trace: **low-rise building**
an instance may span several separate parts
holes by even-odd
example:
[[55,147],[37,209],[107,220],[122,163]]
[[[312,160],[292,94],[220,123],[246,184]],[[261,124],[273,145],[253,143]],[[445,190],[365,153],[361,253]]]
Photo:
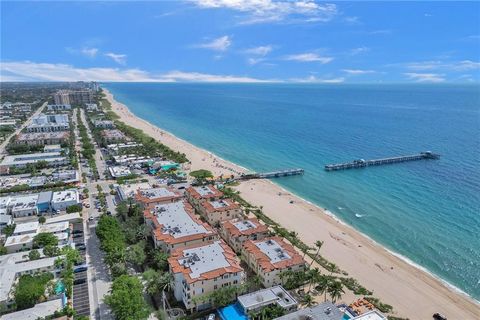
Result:
[[70,131],[55,131],[53,132],[41,132],[21,133],[17,135],[13,143],[18,145],[21,144],[25,144],[30,146],[43,145],[54,145],[65,144],[69,142],[70,136]]
[[108,169],[110,174],[113,178],[117,178],[131,175],[132,173],[128,167],[124,166],[109,166]]
[[5,157],[1,164],[2,167],[25,167],[29,164],[34,164],[42,161],[46,162],[48,166],[61,166],[66,165],[69,163],[67,158],[63,154],[59,152],[49,152],[47,153],[36,153],[28,154],[10,155]]
[[199,214],[203,216],[211,225],[217,226],[222,221],[243,217],[243,213],[241,207],[236,203],[233,200],[225,198],[226,199],[212,200],[207,200],[199,203],[198,208]]
[[117,153],[119,150],[127,148],[130,148],[142,146],[143,145],[135,142],[126,142],[128,143],[111,144],[107,145],[107,148],[109,152]]
[[211,307],[211,301],[207,298],[199,300],[200,297],[209,295],[216,290],[223,288],[241,286],[245,277],[244,271],[237,256],[227,244],[221,240],[218,240],[207,244],[175,250],[168,260],[170,272],[174,275],[174,295],[177,301],[182,301],[187,310],[199,310]]
[[121,201],[124,201],[130,198],[134,199],[135,196],[139,190],[143,190],[150,189],[153,187],[148,183],[146,182],[143,182],[139,183],[135,183],[119,185],[116,187],[118,196]]
[[94,122],[94,126],[97,128],[107,129],[111,129],[115,128],[114,122],[109,120],[95,120]]
[[52,181],[55,182],[74,183],[80,181],[79,177],[79,173],[78,170],[60,170],[52,173],[51,178]]
[[16,127],[17,120],[15,119],[10,119],[6,120],[0,120],[0,127]]
[[105,143],[108,144],[122,142],[130,140],[127,137],[124,133],[117,129],[107,129],[100,131],[100,133]]
[[69,104],[55,104],[51,105],[47,105],[47,110],[50,111],[70,111],[71,109],[71,105]]
[[53,193],[51,201],[51,206],[52,210],[66,210],[66,208],[75,205],[79,205],[80,203],[78,190],[76,189],[70,189],[68,190],[53,192]]
[[[41,258],[36,260],[30,261],[29,256],[29,251],[25,251],[16,253],[12,253],[0,256],[0,305],[5,305],[6,306],[11,305],[14,301],[13,290],[16,279],[24,274],[32,274],[38,272],[51,272],[55,274],[59,271],[55,266],[55,260],[59,257],[44,257],[42,250],[38,250]],[[23,320],[28,318],[17,318]],[[5,315],[0,318],[4,319],[6,315]],[[10,318],[13,319],[18,319],[16,318]]]
[[259,222],[259,220],[255,218],[245,219],[246,220],[237,219],[229,220],[221,222],[220,227],[220,234],[225,241],[233,248],[235,252],[241,252],[244,242],[248,240],[260,240],[266,238],[268,235],[268,227]]
[[2,214],[0,211],[0,233],[1,235],[1,231],[6,227],[13,224],[13,219],[12,215],[6,214]]
[[0,198],[0,213],[12,215],[15,218],[31,216],[41,214],[50,210],[50,204],[53,192],[49,191],[42,192],[33,194],[25,194],[9,196],[4,197]]
[[166,203],[148,207],[144,212],[145,221],[150,231],[156,248],[160,248],[165,252],[169,253],[173,250],[192,245],[200,245],[212,240],[218,239],[218,235],[208,224],[201,221],[195,216],[194,211],[190,204],[185,201],[179,201],[172,203]]
[[282,284],[280,276],[282,272],[287,270],[296,271],[301,271],[305,269],[306,264],[303,258],[295,249],[295,248],[280,237],[271,237],[259,240],[249,240],[244,243],[242,251],[246,261],[249,266],[260,278],[263,284],[266,288],[281,284]]
[[152,206],[160,204],[168,203],[172,203],[183,199],[183,194],[179,191],[173,188],[169,187],[157,187],[153,188],[144,190],[139,190],[136,195],[135,198],[136,201],[140,202],[146,206]]
[[327,301],[318,305],[304,308],[277,318],[274,320],[295,320],[300,319],[323,320],[343,320],[343,312],[340,311],[339,308],[332,303]]
[[239,296],[238,301],[243,310],[245,314],[254,314],[260,312],[263,308],[268,307],[274,305],[281,307],[286,313],[293,311],[297,309],[298,303],[294,297],[286,290],[280,285],[269,288],[259,290],[254,292]]
[[97,104],[93,103],[86,103],[85,106],[87,112],[94,112],[99,110]]
[[223,197],[223,192],[222,192],[213,186],[209,185],[203,186],[192,186],[186,189],[185,195],[190,203],[198,210],[200,203],[206,201],[210,200],[211,201],[218,200]]
[[[43,319],[48,317],[52,315],[57,311],[61,311],[65,306],[63,298],[59,297],[59,298],[36,304],[34,307],[10,313],[4,315],[0,317],[0,320],[30,320]],[[62,320],[58,318],[57,318],[57,320]]]
[[139,156],[132,154],[129,155],[113,156],[114,162],[119,165],[134,165],[136,164],[141,165],[149,163],[151,160],[151,158],[147,156],[148,157],[143,156]]
[[11,253],[32,249],[33,241],[36,235],[43,233],[52,233],[57,237],[59,246],[63,246],[69,244],[70,240],[70,227],[68,222],[62,222],[47,224],[43,224],[39,225],[38,223],[31,222],[27,223],[21,223],[16,225],[14,233],[6,239],[4,246],[10,254]]
[[68,115],[64,114],[41,114],[32,118],[30,123],[27,125],[26,130],[28,132],[46,132],[61,131],[65,131],[69,130],[69,122]]

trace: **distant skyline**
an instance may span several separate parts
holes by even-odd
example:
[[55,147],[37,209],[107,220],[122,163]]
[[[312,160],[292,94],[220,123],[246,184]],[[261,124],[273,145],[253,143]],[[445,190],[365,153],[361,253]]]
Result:
[[0,71],[1,81],[72,81],[76,80],[158,82],[269,82],[328,83],[464,83],[480,81],[480,2],[335,2],[271,0],[192,0],[188,1],[106,2],[87,2],[1,1],[1,62]]

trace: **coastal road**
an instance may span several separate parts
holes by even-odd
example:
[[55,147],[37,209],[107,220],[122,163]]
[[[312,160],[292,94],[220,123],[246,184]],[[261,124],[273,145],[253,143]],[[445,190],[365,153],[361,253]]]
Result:
[[9,136],[8,136],[2,144],[0,144],[0,154],[6,154],[5,149],[8,144],[8,143],[12,137],[18,135],[30,122],[32,118],[40,114],[46,106],[48,104],[48,100],[44,102],[42,106],[41,106],[14,132]]

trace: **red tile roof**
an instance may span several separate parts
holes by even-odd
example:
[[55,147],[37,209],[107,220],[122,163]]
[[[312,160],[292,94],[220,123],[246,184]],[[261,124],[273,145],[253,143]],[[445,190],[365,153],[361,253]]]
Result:
[[204,199],[218,198],[223,196],[223,192],[222,192],[216,188],[210,185],[206,185],[205,187],[209,188],[212,193],[206,195],[202,195],[194,188],[199,188],[191,186],[185,190],[192,197],[197,200]]
[[235,224],[235,223],[243,220],[234,219],[221,222],[221,227],[227,231],[229,235],[236,237],[243,235],[250,235],[258,233],[263,233],[268,231],[268,227],[265,225],[261,224],[257,218],[252,218],[248,219],[242,221],[244,221],[246,220],[251,222],[255,227],[256,228],[251,228],[244,230],[239,230]]

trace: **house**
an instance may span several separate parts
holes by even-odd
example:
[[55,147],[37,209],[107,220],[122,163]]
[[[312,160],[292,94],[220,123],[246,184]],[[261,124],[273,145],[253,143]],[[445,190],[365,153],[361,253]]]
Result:
[[327,301],[318,305],[304,308],[277,318],[274,320],[295,320],[300,319],[323,320],[343,320],[343,312],[340,311],[338,307],[331,302]]
[[241,207],[231,199],[219,199],[217,200],[206,200],[199,203],[197,208],[200,215],[204,217],[211,225],[217,226],[222,221],[243,217],[243,213]]
[[268,288],[259,290],[254,292],[239,296],[238,299],[239,304],[242,308],[246,314],[256,313],[267,307],[274,305],[281,307],[286,313],[293,311],[297,309],[298,303],[294,297],[286,290],[282,286],[278,285],[273,287]]
[[221,199],[223,196],[223,192],[222,192],[213,186],[209,185],[203,186],[192,186],[186,189],[185,194],[188,201],[198,210],[200,203],[209,200],[213,201]]
[[282,283],[280,276],[281,273],[287,270],[296,271],[304,271],[306,264],[301,255],[297,252],[293,246],[287,243],[281,237],[270,237],[259,240],[248,240],[243,244],[242,252],[248,265],[260,278],[263,284],[266,288],[274,286]]
[[241,252],[244,242],[248,240],[260,240],[266,238],[268,235],[268,227],[260,223],[258,219],[254,218],[253,218],[243,220],[239,219],[235,219],[224,221],[220,223],[220,234],[225,241],[233,248],[235,252]]
[[177,301],[183,302],[187,310],[201,310],[211,307],[211,301],[207,298],[199,300],[200,297],[204,297],[213,292],[222,288],[228,288],[241,286],[245,278],[245,274],[243,269],[237,256],[227,244],[221,240],[217,240],[209,243],[174,250],[168,260],[170,273],[174,276],[174,295]]
[[60,211],[64,210],[68,207],[81,204],[80,200],[79,199],[79,194],[77,189],[70,189],[68,190],[53,192],[53,193],[51,201],[51,206],[52,210],[60,210]]
[[209,241],[218,239],[218,235],[208,224],[201,221],[196,217],[190,204],[185,201],[179,201],[172,203],[166,203],[148,207],[144,212],[145,221],[147,226],[150,231],[156,248],[161,248],[164,252],[169,253],[173,250],[192,245],[201,245]]
[[183,194],[177,190],[170,187],[158,187],[149,189],[139,190],[135,196],[135,200],[147,206],[152,206],[160,204],[176,202],[183,199]]

